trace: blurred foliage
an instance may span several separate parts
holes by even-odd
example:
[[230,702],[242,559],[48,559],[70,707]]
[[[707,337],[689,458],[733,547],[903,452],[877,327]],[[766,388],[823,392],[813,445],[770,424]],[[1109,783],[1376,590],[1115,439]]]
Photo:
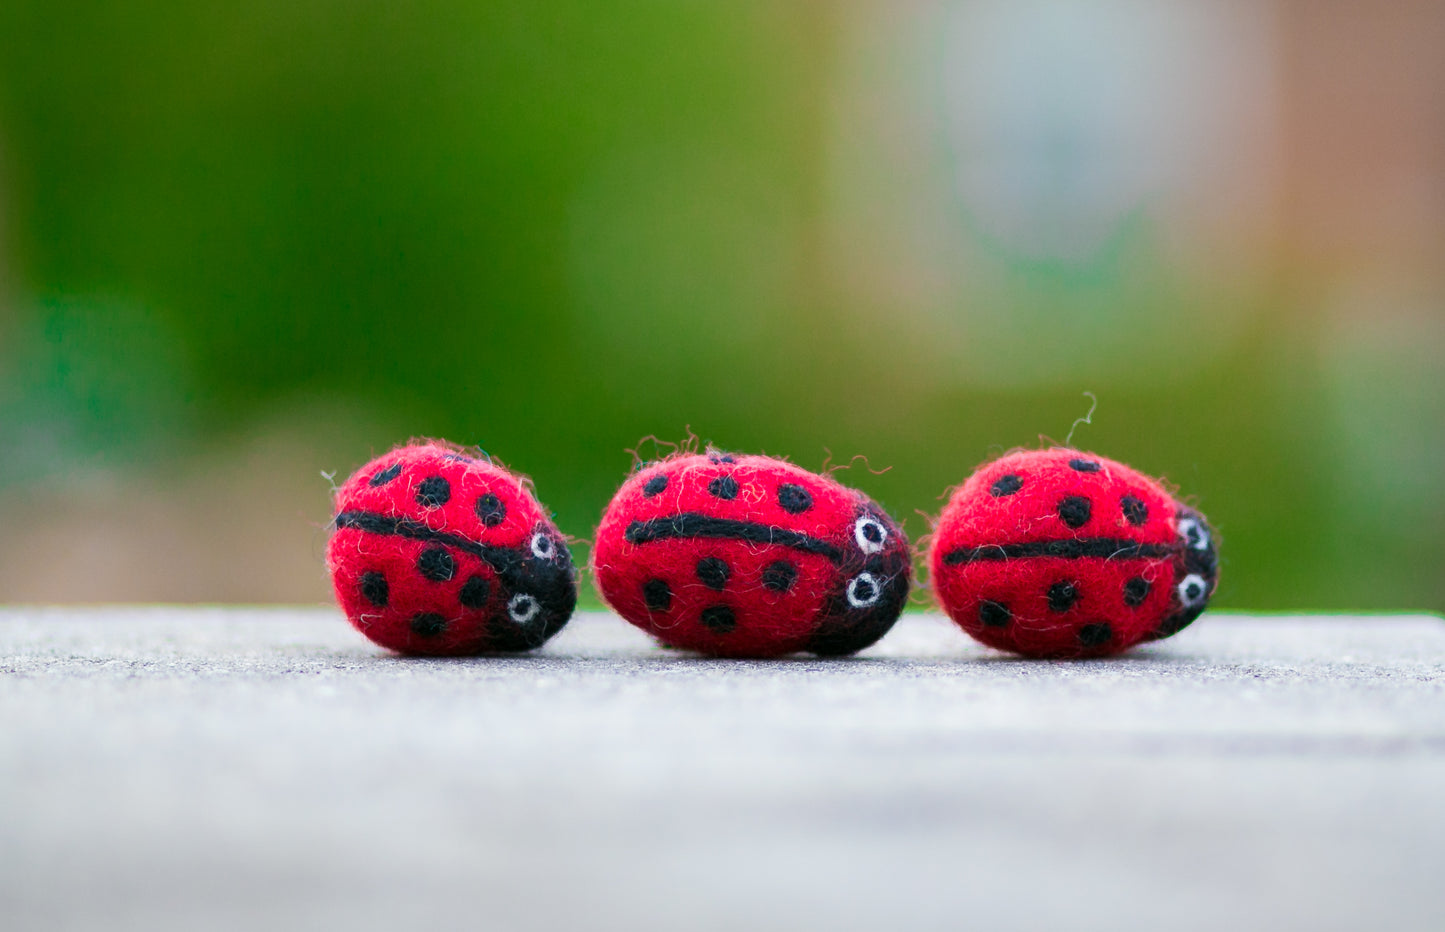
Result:
[[[533,476],[566,531],[585,537],[645,434],[680,440],[687,425],[719,446],[787,455],[809,468],[861,453],[888,472],[844,474],[905,517],[917,537],[944,490],[988,456],[1047,434],[1061,440],[1094,391],[1102,404],[1074,443],[1169,477],[1219,525],[1226,559],[1220,605],[1256,608],[1445,607],[1440,534],[1399,536],[1347,500],[1369,495],[1374,479],[1329,400],[1374,372],[1324,370],[1288,286],[1257,294],[1225,341],[1192,356],[1189,343],[1210,296],[1192,295],[1143,247],[1151,228],[1137,223],[1102,255],[1068,266],[1004,256],[1009,283],[987,312],[1016,321],[998,349],[977,329],[968,355],[989,361],[982,378],[953,378],[946,353],[925,367],[910,356],[888,309],[857,305],[830,283],[816,227],[827,198],[822,149],[836,8],[826,4],[418,2],[404,4],[7,1],[0,9],[0,272],[0,486],[22,488],[71,463],[140,471],[222,444],[271,413],[334,398],[367,413],[327,467],[351,468],[405,436],[442,436],[480,446]],[[1081,354],[1098,361],[1076,379],[1011,382],[1005,372],[1033,343],[1045,359]],[[1432,362],[1406,371],[1423,410],[1439,412]],[[1420,520],[1444,518],[1437,474],[1421,493]],[[1132,332],[1068,321],[1103,319],[1127,299]],[[1171,352],[1189,364],[1158,365]]]

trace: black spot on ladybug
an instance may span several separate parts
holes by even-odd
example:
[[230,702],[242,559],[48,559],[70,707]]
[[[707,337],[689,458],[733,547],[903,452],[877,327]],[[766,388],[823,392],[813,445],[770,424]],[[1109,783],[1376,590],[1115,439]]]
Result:
[[496,494],[488,492],[479,497],[475,506],[475,511],[486,527],[493,527],[499,525],[505,520],[506,512],[506,505]]
[[780,485],[778,492],[778,500],[781,507],[786,511],[792,514],[799,514],[809,509],[813,503],[812,497],[808,491],[799,485],[789,483]]
[[449,552],[441,547],[433,547],[422,551],[417,561],[417,569],[425,578],[434,582],[444,582],[450,580],[455,572],[455,561]]
[[430,476],[422,481],[418,486],[416,492],[416,501],[424,507],[433,508],[443,506],[450,498],[451,492],[449,482],[442,476]]
[[672,594],[669,585],[663,579],[652,579],[645,583],[642,588],[644,601],[648,609],[655,611],[665,611],[671,606]]
[[1013,474],[1008,474],[995,481],[990,489],[990,494],[994,497],[1002,497],[1014,494],[1022,488],[1024,482],[1020,476]]
[[713,605],[703,610],[700,616],[701,623],[715,633],[724,634],[731,632],[736,626],[736,619],[733,609],[725,605]]
[[717,557],[706,557],[698,561],[696,568],[696,574],[699,580],[713,590],[722,591],[725,587],[730,574],[730,569],[725,561]]
[[490,584],[486,578],[479,576],[471,576],[462,587],[459,596],[459,601],[465,608],[478,609],[484,607],[490,597]]
[[446,619],[441,614],[426,612],[422,612],[413,616],[410,623],[410,630],[418,636],[426,638],[434,638],[444,633],[447,625]]
[[1078,458],[1070,460],[1068,464],[1071,469],[1081,472],[1097,472],[1101,470],[1101,465],[1097,462]]
[[1135,526],[1142,526],[1148,521],[1148,509],[1146,503],[1134,496],[1124,496],[1121,500],[1121,511],[1128,522]]
[[1078,529],[1088,522],[1091,514],[1091,504],[1088,498],[1080,496],[1069,496],[1060,501],[1057,509],[1060,518],[1069,528]]
[[643,492],[645,497],[650,498],[659,494],[667,488],[668,484],[668,477],[664,474],[657,474],[650,478],[644,486]]
[[363,574],[360,581],[360,591],[364,598],[376,607],[384,607],[388,604],[389,594],[389,588],[386,578],[380,571],[368,571]]
[[983,600],[979,606],[979,617],[980,623],[987,627],[1006,627],[1012,618],[1011,611],[1004,605],[996,601]]
[[1123,597],[1125,604],[1131,607],[1136,607],[1142,604],[1150,593],[1151,583],[1145,578],[1136,576],[1126,582],[1123,592]]
[[1079,593],[1076,585],[1068,581],[1061,581],[1052,585],[1047,592],[1048,607],[1055,612],[1064,612],[1070,609],[1078,599]]
[[402,463],[395,463],[374,475],[369,481],[369,486],[374,487],[379,487],[395,479],[402,471]]
[[771,563],[762,570],[762,582],[765,587],[775,592],[786,593],[791,589],[798,575],[798,570],[793,564],[787,561],[779,560]]
[[1091,649],[1101,647],[1107,644],[1112,640],[1113,634],[1111,626],[1106,623],[1093,623],[1082,626],[1078,631],[1077,635],[1079,643],[1082,647]]
[[731,455],[727,454],[719,454],[715,453],[708,456],[709,462],[716,464],[732,464],[736,462],[735,458]]
[[709,484],[708,489],[710,494],[717,498],[725,500],[734,500],[739,493],[739,487],[735,478],[730,475],[715,477]]

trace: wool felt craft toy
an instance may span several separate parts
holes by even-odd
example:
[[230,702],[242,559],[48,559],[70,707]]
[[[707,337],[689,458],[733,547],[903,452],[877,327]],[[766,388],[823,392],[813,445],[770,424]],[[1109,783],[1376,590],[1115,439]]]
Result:
[[327,547],[327,561],[338,601],[353,626],[377,644],[406,654],[452,655],[521,651],[538,647],[565,626],[576,604],[575,570],[564,539],[530,491],[528,482],[507,470],[438,442],[397,448],[360,468],[335,493],[334,531]]
[[1176,500],[1161,484],[1116,461],[1066,448],[1038,451],[1017,451],[982,466],[955,491],[936,525],[928,558],[933,589],[944,610],[970,635],[992,647],[1036,657],[1081,657],[1114,654],[1138,643],[1174,635],[1201,615],[1217,584],[1218,563],[1213,532],[1200,513]]
[[772,457],[715,453],[678,455],[644,467],[623,484],[606,510],[597,531],[592,558],[593,573],[604,600],[624,618],[670,646],[721,656],[764,657],[806,651],[821,655],[846,655],[873,644],[893,626],[906,600],[911,576],[910,546],[901,528],[869,497],[826,477]]

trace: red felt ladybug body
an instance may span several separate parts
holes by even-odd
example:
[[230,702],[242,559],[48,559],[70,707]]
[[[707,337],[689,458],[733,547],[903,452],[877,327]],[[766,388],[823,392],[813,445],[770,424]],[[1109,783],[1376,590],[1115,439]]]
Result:
[[522,481],[506,470],[438,443],[399,448],[365,465],[336,491],[334,527],[326,555],[338,601],[354,626],[377,644],[402,652],[443,655],[526,650],[539,646],[564,626],[576,604],[575,572],[562,536]]
[[850,654],[875,642],[894,624],[906,600],[910,576],[909,543],[899,526],[867,495],[773,457],[713,454],[681,455],[643,468],[625,482],[608,507],[597,532],[592,563],[601,594],[618,613],[668,645],[724,656],[771,656],[804,650],[823,655]]
[[1140,642],[1170,636],[1192,622],[1203,610],[1217,582],[1217,559],[1212,532],[1201,514],[1175,500],[1159,483],[1122,464],[1070,449],[1014,452],[979,468],[954,494],[937,522],[929,557],[932,584],[940,603],[957,624],[984,644],[1034,657],[1098,656],[1118,652]]

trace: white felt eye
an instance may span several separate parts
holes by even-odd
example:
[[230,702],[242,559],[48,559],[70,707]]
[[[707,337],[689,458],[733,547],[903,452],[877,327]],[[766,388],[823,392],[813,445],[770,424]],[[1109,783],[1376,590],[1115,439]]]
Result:
[[1199,574],[1190,574],[1180,581],[1177,588],[1181,604],[1186,608],[1193,608],[1203,604],[1208,593],[1208,584]]
[[1178,532],[1180,536],[1191,549],[1203,551],[1208,549],[1210,542],[1209,534],[1206,528],[1198,521],[1192,518],[1181,518],[1178,523]]
[[854,526],[854,535],[859,548],[866,554],[874,554],[883,550],[888,537],[888,530],[883,524],[873,517],[865,515],[857,519]]
[[507,606],[508,613],[512,620],[519,624],[525,624],[535,618],[541,609],[540,603],[532,596],[527,594],[517,594],[510,599]]
[[530,541],[530,550],[538,559],[549,560],[556,556],[556,546],[554,541],[543,532],[535,532]]
[[865,572],[849,580],[846,589],[846,598],[851,607],[858,609],[870,607],[878,601],[882,593],[882,588],[877,579],[871,573]]

